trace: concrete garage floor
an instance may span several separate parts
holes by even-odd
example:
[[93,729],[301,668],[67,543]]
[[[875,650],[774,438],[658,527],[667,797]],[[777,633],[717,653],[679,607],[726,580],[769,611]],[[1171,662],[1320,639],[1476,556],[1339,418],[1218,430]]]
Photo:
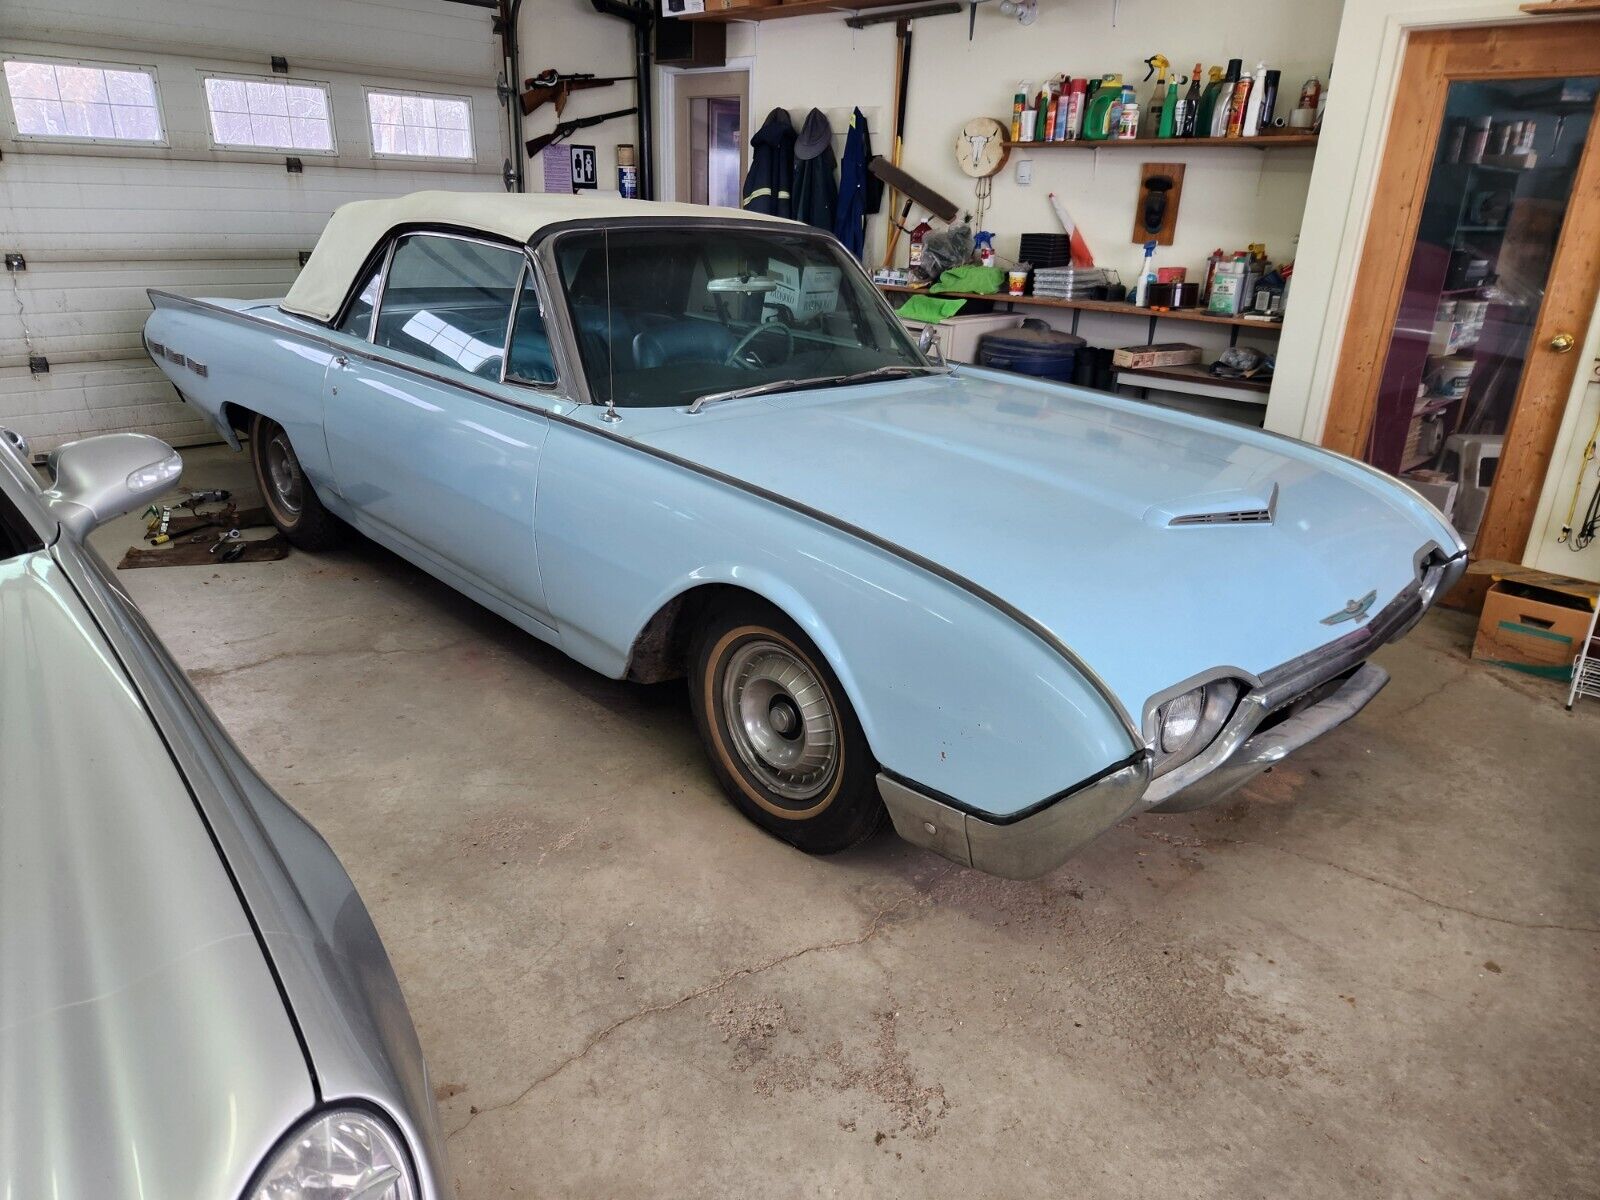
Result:
[[[885,836],[841,858],[810,860],[758,832],[724,803],[703,763],[679,685],[633,687],[594,676],[380,549],[358,540],[347,551],[268,564],[130,571],[120,577],[251,760],[331,841],[361,889],[391,952],[427,1053],[462,1197],[825,1196],[1600,1196],[1595,1060],[1600,1030],[1600,703],[1564,713],[1555,685],[1470,663],[1471,620],[1441,612],[1380,658],[1396,679],[1364,715],[1220,807],[1197,815],[1132,819],[1046,880],[1013,884],[960,868]],[[216,448],[188,452],[187,485],[249,488],[244,457]],[[113,562],[135,535],[126,521],[95,537]]]

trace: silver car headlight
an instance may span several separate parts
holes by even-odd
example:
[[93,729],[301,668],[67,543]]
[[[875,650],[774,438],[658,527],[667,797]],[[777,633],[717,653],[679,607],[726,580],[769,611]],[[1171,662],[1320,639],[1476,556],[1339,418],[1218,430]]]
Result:
[[361,1109],[347,1108],[322,1111],[306,1121],[281,1143],[246,1195],[248,1200],[418,1200],[417,1187],[398,1132],[375,1114]]
[[1238,680],[1225,678],[1211,681],[1182,693],[1162,703],[1155,711],[1152,741],[1155,754],[1153,776],[1160,776],[1195,758],[1216,738],[1236,705],[1242,689]]

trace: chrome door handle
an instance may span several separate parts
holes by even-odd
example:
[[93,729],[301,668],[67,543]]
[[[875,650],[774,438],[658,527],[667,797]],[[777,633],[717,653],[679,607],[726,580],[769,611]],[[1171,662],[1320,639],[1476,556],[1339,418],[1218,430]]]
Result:
[[1576,343],[1576,339],[1572,334],[1563,332],[1552,337],[1549,343],[1549,347],[1554,353],[1565,354],[1573,349]]

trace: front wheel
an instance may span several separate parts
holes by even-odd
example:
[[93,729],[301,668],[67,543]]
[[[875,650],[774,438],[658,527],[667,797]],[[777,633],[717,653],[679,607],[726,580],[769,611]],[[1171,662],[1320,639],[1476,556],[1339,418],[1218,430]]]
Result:
[[692,713],[717,779],[735,806],[761,827],[809,854],[828,854],[844,850],[872,836],[887,815],[876,788],[876,766],[858,722],[832,670],[797,626],[771,606],[750,600],[714,610],[701,625],[692,648],[690,680]]
[[274,524],[292,544],[307,550],[327,549],[339,544],[342,532],[342,525],[321,503],[305,474],[283,427],[269,418],[257,414],[252,417],[249,438],[256,480]]

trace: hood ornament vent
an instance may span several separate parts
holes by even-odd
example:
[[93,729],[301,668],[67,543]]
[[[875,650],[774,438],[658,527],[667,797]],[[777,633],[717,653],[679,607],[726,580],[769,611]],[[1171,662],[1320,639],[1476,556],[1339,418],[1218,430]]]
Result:
[[1168,523],[1169,527],[1261,523],[1272,523],[1273,517],[1272,509],[1264,508],[1184,515],[1173,517]]

